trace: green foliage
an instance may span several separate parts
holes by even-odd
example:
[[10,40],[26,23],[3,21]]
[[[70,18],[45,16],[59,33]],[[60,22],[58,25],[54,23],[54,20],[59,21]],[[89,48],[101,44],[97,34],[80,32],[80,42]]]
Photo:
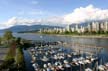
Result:
[[[16,71],[25,71],[25,65],[23,53],[22,45],[20,45],[20,41],[19,37],[16,41],[12,42],[9,46],[9,50],[5,58],[5,60],[1,66],[0,65],[0,70],[5,69],[9,69],[13,71],[14,71],[13,69],[15,69],[15,70]],[[22,47],[19,47],[20,46]]]
[[5,58],[5,61],[7,61],[13,58],[14,58],[15,54],[15,49],[11,47],[10,47],[8,52]]
[[12,68],[15,62],[15,58],[14,60],[15,54],[15,49],[13,45],[11,44],[10,43],[10,47],[6,56],[3,63],[0,67],[0,70],[5,69],[9,69],[11,67]]
[[1,46],[2,38],[2,37],[0,37],[0,44]]
[[69,31],[65,31],[64,34],[69,34]]
[[7,54],[4,60],[4,61],[0,66],[0,71],[4,69],[11,69],[9,70],[14,71],[13,69],[15,69],[15,71],[20,71],[25,71],[25,65],[23,53],[23,45],[25,45],[21,43],[28,42],[26,43],[30,42],[26,40],[22,40],[21,38],[14,38],[11,31],[6,31],[4,34],[3,38],[0,38],[0,42],[3,41],[9,43],[7,44],[4,43],[4,45],[6,45],[9,49]]
[[13,36],[11,31],[7,30],[7,32],[6,30],[3,36],[4,41],[8,44],[9,44],[9,42],[13,40],[14,37]]
[[10,31],[6,31],[4,34],[4,38],[7,40],[9,40],[13,38],[12,32]]
[[21,41],[22,43],[22,40],[19,36],[17,39],[16,37],[16,42],[18,47],[21,47],[22,45]]
[[25,64],[24,59],[23,52],[21,47],[18,47],[17,50],[16,58],[16,62],[18,69],[20,69],[24,70],[25,68]]
[[80,33],[76,31],[73,32],[70,28],[69,30],[64,30],[66,31],[61,32],[58,30],[46,31],[41,31],[42,34],[55,34],[68,35],[103,35],[108,36],[108,31],[102,31],[104,30],[98,31],[91,31],[85,30],[84,32],[80,32]]
[[11,58],[7,60],[3,62],[4,63],[0,66],[0,70],[9,68],[13,65],[15,61],[14,58]]

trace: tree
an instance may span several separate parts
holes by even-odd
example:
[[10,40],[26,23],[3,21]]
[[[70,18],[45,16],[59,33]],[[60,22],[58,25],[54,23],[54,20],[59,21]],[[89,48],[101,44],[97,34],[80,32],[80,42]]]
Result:
[[5,41],[8,43],[9,43],[9,41],[13,39],[13,36],[11,31],[7,30],[6,32],[5,30],[4,36],[3,36]]
[[16,40],[16,43],[19,45],[21,45],[21,38],[19,36]]
[[0,36],[0,44],[1,46],[2,39]]

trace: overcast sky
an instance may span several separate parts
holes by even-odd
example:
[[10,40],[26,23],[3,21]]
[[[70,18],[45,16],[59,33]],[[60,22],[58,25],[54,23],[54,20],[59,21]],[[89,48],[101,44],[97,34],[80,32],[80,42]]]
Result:
[[41,24],[39,23],[44,24],[48,24],[52,25],[56,24],[57,25],[64,24],[68,24],[84,22],[90,20],[99,20],[108,19],[108,0],[0,0],[0,29],[6,28],[16,25],[28,25]]

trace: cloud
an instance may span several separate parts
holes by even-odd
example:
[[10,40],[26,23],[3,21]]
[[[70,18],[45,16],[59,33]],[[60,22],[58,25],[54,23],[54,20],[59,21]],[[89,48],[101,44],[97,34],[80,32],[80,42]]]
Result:
[[53,24],[62,24],[63,22],[63,17],[55,16],[52,17],[44,19],[43,20],[44,23]]
[[[8,21],[1,24],[0,25],[0,29],[4,29],[7,28],[18,25],[29,25],[27,26],[34,25],[39,25],[37,24],[45,25],[59,25],[60,26],[62,22],[61,20],[64,18],[59,17],[55,17],[57,16],[43,19],[31,19],[21,18],[13,17],[8,20]],[[60,24],[58,24],[58,23],[59,23]]]
[[12,18],[8,20],[8,21],[1,24],[0,25],[0,29],[8,28],[9,27],[13,26],[17,24],[17,21],[16,17],[12,17]]
[[82,7],[74,9],[74,11],[73,12],[66,15],[64,15],[64,20],[69,24],[75,23],[79,23],[88,21],[99,20],[104,20],[108,19],[108,9],[103,10],[99,8],[97,8],[92,5],[88,5],[87,7]]
[[41,19],[26,19],[14,17],[13,17],[8,20],[8,21],[1,24],[0,25],[0,29],[4,29],[7,28],[18,25],[29,25],[27,26],[32,25],[39,24],[41,21]]
[[[103,9],[97,8],[92,5],[88,5],[87,7],[80,7],[73,10],[74,11],[70,13],[62,16],[56,16],[40,19],[42,18],[38,19],[32,19],[20,18],[14,17],[10,18],[7,22],[0,24],[0,27],[1,29],[6,28],[17,25],[34,25],[38,24],[49,25],[60,25],[58,26],[65,24],[79,23],[84,22],[98,20],[108,20],[108,9]],[[27,14],[32,15],[36,15],[34,16],[41,14],[39,15],[43,15],[44,14],[42,13],[47,14],[41,11],[30,11],[25,14]],[[23,11],[21,12],[20,13],[20,14],[24,14],[26,13]]]

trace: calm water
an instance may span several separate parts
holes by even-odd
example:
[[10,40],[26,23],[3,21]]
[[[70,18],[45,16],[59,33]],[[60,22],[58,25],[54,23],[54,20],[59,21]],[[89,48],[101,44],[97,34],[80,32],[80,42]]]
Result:
[[[42,40],[47,41],[63,41],[71,43],[69,42],[74,43],[86,44],[100,46],[105,48],[102,50],[101,51],[99,54],[103,59],[104,63],[107,62],[108,62],[108,39],[104,38],[79,38],[67,36],[61,36],[47,35],[33,34],[18,34],[14,33],[15,38],[16,37],[19,37],[24,38],[30,40],[40,40],[44,41]],[[28,53],[27,54],[25,50],[25,56],[27,56],[26,59],[27,59],[31,58],[28,56],[27,57]],[[0,36],[4,35],[2,33],[1,32]],[[30,64],[30,61],[30,60],[26,62],[29,62],[28,64]],[[33,69],[28,70],[30,71]]]
[[[103,47],[108,48],[108,38],[82,38],[67,36],[61,36],[47,35],[33,34],[14,34],[14,36],[19,37],[20,37],[30,40],[40,40],[44,41],[42,40],[47,41],[63,41],[68,42],[71,43],[69,42],[73,43],[77,43],[86,44],[99,46]],[[43,37],[40,37],[41,36]]]

